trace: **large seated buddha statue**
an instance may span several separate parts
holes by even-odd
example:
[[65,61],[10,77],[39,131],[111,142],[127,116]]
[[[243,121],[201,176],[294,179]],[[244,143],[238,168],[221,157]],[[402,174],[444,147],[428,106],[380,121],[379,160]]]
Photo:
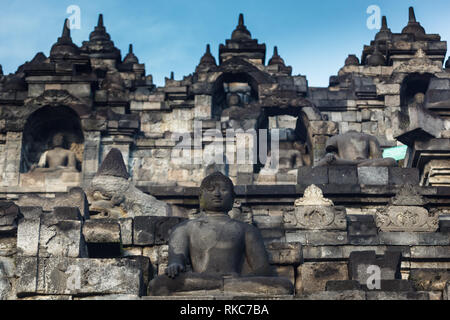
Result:
[[392,158],[383,158],[381,149],[378,140],[374,136],[354,131],[349,131],[349,132],[332,137],[327,141],[326,148],[327,155],[318,162],[317,166],[348,166],[371,167],[392,167],[397,165],[396,161]]
[[215,172],[203,180],[200,189],[200,205],[204,212],[200,218],[184,222],[176,227],[172,232],[169,242],[169,256],[168,267],[164,274],[151,281],[148,292],[151,296],[174,295],[178,293],[210,290],[232,292],[236,294],[253,290],[267,294],[293,294],[293,284],[286,278],[276,277],[270,264],[262,237],[258,229],[252,225],[232,219],[228,214],[233,205],[235,196],[233,182],[221,173]]

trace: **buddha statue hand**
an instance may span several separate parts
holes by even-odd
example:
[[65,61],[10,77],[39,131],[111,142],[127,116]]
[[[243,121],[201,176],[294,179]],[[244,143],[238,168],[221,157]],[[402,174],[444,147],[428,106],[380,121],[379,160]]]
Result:
[[185,272],[185,267],[182,265],[178,263],[171,263],[173,264],[169,265],[165,272],[167,275],[169,277],[173,279],[177,277],[181,272]]

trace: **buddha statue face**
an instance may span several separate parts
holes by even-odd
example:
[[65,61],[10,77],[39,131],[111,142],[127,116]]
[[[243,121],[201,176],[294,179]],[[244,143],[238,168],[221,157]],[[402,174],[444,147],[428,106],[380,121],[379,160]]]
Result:
[[229,107],[236,106],[240,107],[241,105],[241,99],[239,95],[235,93],[234,93],[230,95],[228,99],[228,103]]
[[60,147],[61,149],[63,146],[64,142],[64,138],[63,134],[59,133],[58,133],[54,135],[52,142],[54,148]]
[[216,172],[204,179],[201,185],[200,190],[200,207],[207,212],[218,212],[226,214],[232,209],[234,202],[235,195],[234,192],[234,187],[232,182],[229,178],[218,172]]

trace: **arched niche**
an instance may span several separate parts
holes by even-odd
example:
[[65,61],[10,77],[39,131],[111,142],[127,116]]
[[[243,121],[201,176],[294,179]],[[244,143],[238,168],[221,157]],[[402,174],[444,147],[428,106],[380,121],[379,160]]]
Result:
[[421,73],[413,73],[406,76],[403,80],[401,84],[400,98],[401,102],[401,108],[402,112],[407,113],[407,109],[410,104],[414,102],[414,98],[417,93],[422,93],[425,95],[428,90],[431,79],[435,76],[430,73],[419,74]]
[[71,150],[76,154],[77,162],[77,169],[81,171],[81,165],[83,157],[84,147],[84,137],[79,116],[72,108],[65,106],[52,107],[48,106],[44,106],[30,115],[26,122],[23,133],[22,153],[21,160],[20,172],[25,173],[29,172],[33,164],[38,164],[40,158],[45,151],[52,149],[52,140],[56,133],[61,133],[64,137],[64,148]]
[[[296,107],[278,108],[280,107],[264,107],[264,119],[262,123],[261,129],[267,129],[276,128],[287,131],[286,141],[295,141],[300,143],[304,149],[302,153],[304,152],[303,160],[304,166],[310,166],[314,163],[313,152],[312,135],[309,124],[310,120],[308,116],[302,108]],[[270,146],[270,135],[268,138],[268,146]],[[280,137],[280,143],[283,141],[284,137]],[[280,152],[282,147],[280,144]]]
[[213,88],[213,116],[215,119],[219,119],[223,111],[229,107],[228,100],[231,94],[238,94],[243,104],[248,105],[253,102],[258,101],[259,97],[258,90],[258,82],[248,73],[241,72],[239,73],[223,73],[215,82]]

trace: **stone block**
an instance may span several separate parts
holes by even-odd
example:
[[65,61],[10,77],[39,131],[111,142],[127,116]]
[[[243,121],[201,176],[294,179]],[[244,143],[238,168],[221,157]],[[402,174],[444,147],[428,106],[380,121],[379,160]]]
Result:
[[83,228],[83,235],[87,243],[107,243],[111,244],[115,243],[120,245],[121,241],[121,233],[120,224],[116,220],[103,219],[99,220],[89,220],[84,223]]
[[78,207],[55,207],[53,211],[53,216],[59,220],[70,220],[81,221],[82,217],[80,211]]
[[307,231],[306,233],[307,245],[320,246],[339,245],[343,245],[348,244],[348,239],[347,232],[327,231]]
[[17,229],[18,222],[22,215],[20,211],[19,207],[12,202],[0,202],[0,234],[5,233],[9,233]]
[[294,293],[294,287],[288,279],[279,277],[250,277],[248,278],[224,278],[224,286],[223,290],[225,295],[240,295],[244,296],[265,295],[290,295]]
[[82,258],[88,256],[86,244],[82,235],[82,222],[80,221],[67,220],[57,221],[50,219],[41,219],[39,238],[39,257],[63,257]]
[[304,300],[315,300],[328,301],[351,300],[366,300],[366,295],[364,291],[356,290],[349,290],[340,292],[334,291],[328,291],[313,293],[306,294],[295,299]]
[[37,207],[33,206],[35,207],[20,207],[20,210],[25,219],[38,219],[43,215],[43,211],[42,207]]
[[422,300],[429,300],[429,294],[425,292],[395,292],[375,291],[371,291],[366,293],[367,300]]
[[378,233],[374,217],[373,215],[347,215],[348,223],[348,233],[349,237],[376,237]]
[[450,271],[446,269],[414,269],[410,271],[409,280],[413,283],[415,290],[420,291],[444,291],[447,285],[450,281]]
[[364,185],[387,185],[389,180],[388,179],[388,167],[358,167],[358,178],[359,184]]
[[446,234],[450,233],[450,215],[440,215],[439,218],[439,231],[442,233],[446,233]]
[[171,229],[187,219],[175,217],[134,217],[133,234],[133,241],[135,245],[150,246],[156,244],[167,244],[169,239]]
[[357,290],[361,290],[361,286],[359,282],[355,280],[331,280],[326,283],[326,291],[340,291]]
[[42,207],[44,211],[48,212],[52,211],[56,207],[79,207],[81,214],[85,219],[89,219],[89,208],[87,199],[83,189],[76,187],[78,188],[72,188],[68,193],[62,194],[58,194],[53,198],[47,198],[37,195],[24,195],[19,197],[17,204],[21,207]]
[[120,219],[118,220],[120,227],[122,244],[125,246],[128,246],[133,244],[133,219],[131,218],[128,218],[124,219]]
[[401,260],[402,254],[398,251],[386,251],[383,257],[377,257],[375,251],[355,251],[350,254],[348,265],[349,276],[350,280],[356,280],[360,282],[360,284],[366,284],[368,279],[373,273],[369,268],[372,266],[376,266],[380,268],[381,274],[381,280],[393,280],[401,278],[400,273]]
[[[147,258],[139,257],[135,258],[111,259],[85,259],[59,258],[39,259],[39,268],[33,273],[38,279],[30,279],[35,281],[26,292],[21,289],[21,293],[29,293],[33,286],[36,288],[33,293],[45,295],[70,295],[77,296],[119,294],[144,295],[148,276],[149,262]],[[24,276],[22,273],[19,282]]]
[[348,280],[348,275],[347,264],[343,262],[307,262],[297,268],[297,278],[296,280],[297,294],[307,294],[325,291],[327,282],[331,280]]
[[357,170],[357,166],[338,166],[332,167],[332,166],[328,168],[329,182],[331,184],[358,184]]
[[25,219],[21,220],[18,226],[17,237],[17,247],[19,254],[26,256],[37,256],[38,254],[40,233],[40,219]]
[[136,245],[146,246],[155,244],[155,225],[154,221],[152,217],[135,217],[133,225],[133,244]]
[[302,254],[302,248],[301,243],[297,243],[293,242],[289,243],[277,242],[273,242],[266,245],[267,253],[268,251],[269,259],[271,264],[282,265],[297,265],[301,264],[303,259]]
[[418,185],[420,181],[419,174],[419,170],[416,168],[404,168],[394,167],[390,167],[388,168],[389,172],[389,184],[394,185],[406,185],[404,184]]
[[301,167],[298,171],[298,184],[303,185],[308,185],[308,186],[313,184],[316,185],[327,184],[329,183],[328,176],[328,167]]
[[37,287],[38,265],[38,258],[32,257],[18,256],[16,259],[16,275],[18,278],[16,286],[16,293],[18,297],[34,294],[37,292]]
[[[379,232],[380,243],[386,245],[401,246],[446,246],[450,245],[450,240],[447,234],[440,233],[434,232],[429,233],[405,232]],[[432,250],[432,248],[430,247],[428,249]]]

